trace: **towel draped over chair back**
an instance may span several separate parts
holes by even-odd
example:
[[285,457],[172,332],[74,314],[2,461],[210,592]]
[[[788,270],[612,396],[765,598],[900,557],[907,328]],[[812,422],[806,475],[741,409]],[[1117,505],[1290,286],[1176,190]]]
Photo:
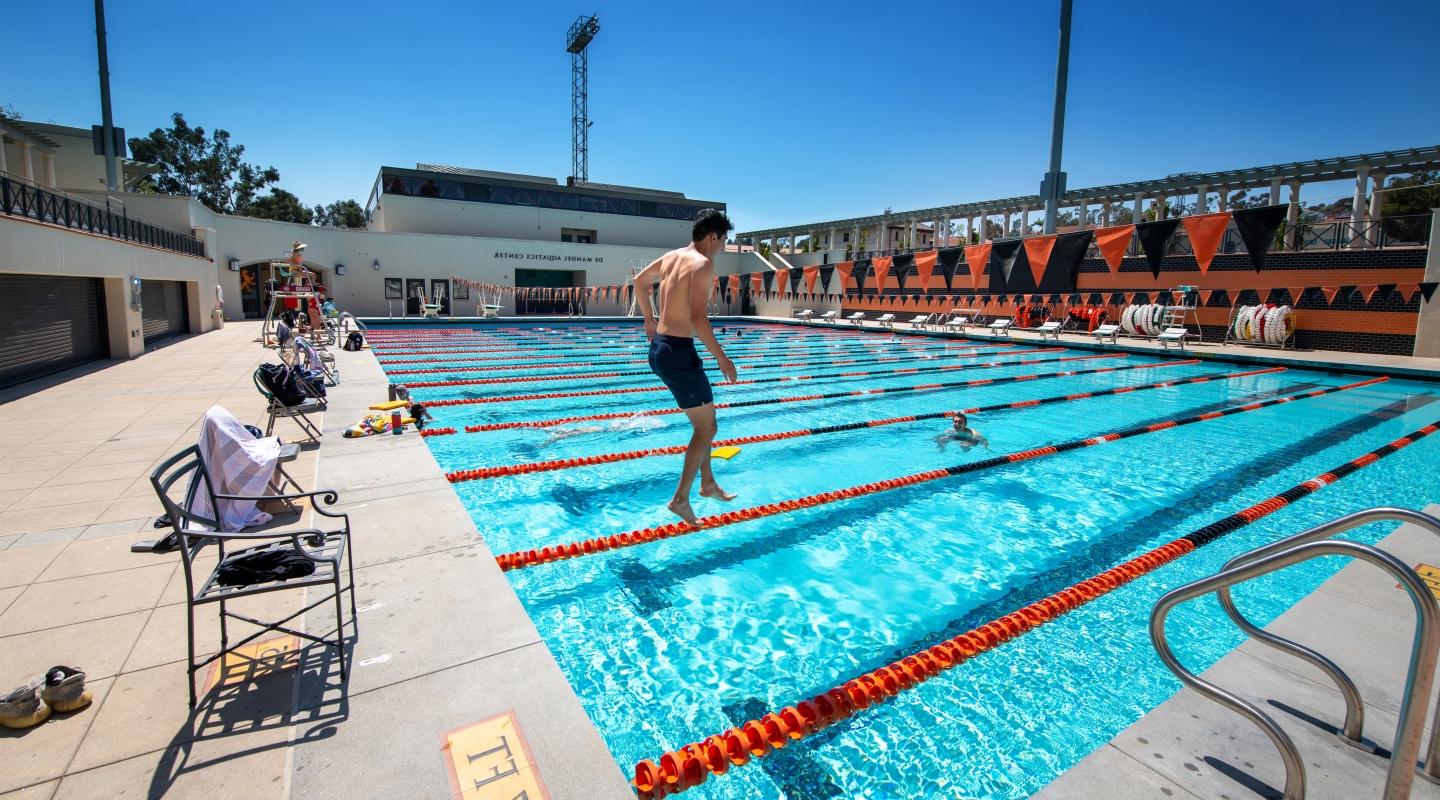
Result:
[[[200,454],[216,495],[256,495],[264,495],[276,471],[281,445],[278,437],[256,438],[227,410],[217,404],[206,412],[199,439]],[[197,492],[194,499],[194,510],[202,516],[214,516],[221,522],[222,530],[234,532],[270,521],[271,515],[259,510],[255,501],[219,500],[218,515],[210,509],[210,499],[205,492]]]

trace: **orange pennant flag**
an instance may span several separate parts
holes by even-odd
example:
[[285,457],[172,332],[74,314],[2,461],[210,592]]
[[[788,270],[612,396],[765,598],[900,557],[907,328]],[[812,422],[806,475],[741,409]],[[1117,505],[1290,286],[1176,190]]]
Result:
[[1340,287],[1321,287],[1321,290],[1326,299],[1327,305],[1333,304],[1335,298],[1338,294]]
[[848,291],[854,265],[853,261],[843,261],[836,264],[836,270],[840,277],[840,282],[838,288],[840,294]]
[[883,293],[887,276],[893,262],[893,257],[877,257],[872,260],[872,274],[875,280],[875,287],[878,292]]
[[1300,299],[1306,290],[1304,287],[1291,287],[1286,289],[1288,290],[1290,296],[1292,305],[1298,304]]
[[1412,283],[1407,284],[1397,284],[1396,290],[1399,294],[1402,303],[1407,303],[1410,299],[1419,289],[1418,284]]
[[984,244],[968,245],[964,247],[965,260],[971,276],[972,288],[978,288],[980,278],[983,274],[989,259],[992,246],[989,242]]
[[1200,290],[1197,292],[1200,302],[1200,306],[1207,306],[1214,290]]
[[737,274],[728,275],[727,284],[729,293],[734,294],[738,292],[740,284],[740,276]]
[[803,275],[807,293],[814,294],[816,282],[818,278],[819,267],[815,265],[808,265],[803,267]]
[[1366,303],[1368,304],[1373,301],[1373,299],[1379,289],[1379,285],[1370,285],[1364,288],[1358,287],[1364,294]]
[[760,272],[751,273],[751,294],[757,297],[763,293],[764,289],[764,273]]
[[1193,253],[1202,274],[1206,273],[1221,242],[1231,217],[1229,211],[1220,213],[1183,217],[1182,222],[1190,239]]
[[915,255],[915,265],[918,279],[922,292],[928,293],[934,269],[938,256],[937,250]]
[[1042,281],[1046,267],[1056,241],[1056,235],[1051,235],[1030,237],[1023,240],[1023,244],[1035,283],[1038,289]]
[[1118,273],[1127,250],[1133,238],[1135,227],[1134,223],[1115,227],[1095,229],[1094,234],[1094,240],[1113,276]]

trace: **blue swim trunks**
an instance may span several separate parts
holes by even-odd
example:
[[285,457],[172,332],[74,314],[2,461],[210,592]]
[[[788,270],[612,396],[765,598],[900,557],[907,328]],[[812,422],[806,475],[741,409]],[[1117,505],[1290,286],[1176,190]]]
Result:
[[711,385],[704,371],[701,359],[691,338],[656,334],[650,341],[649,362],[650,368],[668,386],[681,410],[698,407],[713,401]]

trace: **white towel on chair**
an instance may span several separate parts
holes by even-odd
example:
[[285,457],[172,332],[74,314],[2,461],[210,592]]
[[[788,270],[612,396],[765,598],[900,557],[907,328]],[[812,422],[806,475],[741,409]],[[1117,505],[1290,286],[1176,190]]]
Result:
[[[227,410],[217,404],[207,411],[199,439],[199,449],[215,494],[259,496],[266,494],[277,467],[280,450],[279,437],[256,438]],[[256,501],[219,500],[219,520],[224,531],[236,531],[270,521],[271,515],[258,509]],[[194,498],[194,511],[203,516],[211,516],[210,501],[203,491]]]
[[323,363],[320,355],[312,343],[303,338],[296,338],[296,349],[303,353],[308,363],[307,368],[316,371],[324,371]]

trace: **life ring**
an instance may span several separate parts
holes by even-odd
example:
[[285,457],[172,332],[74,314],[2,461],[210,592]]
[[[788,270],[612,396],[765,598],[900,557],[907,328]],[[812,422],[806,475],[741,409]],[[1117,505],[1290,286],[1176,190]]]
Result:
[[1266,333],[1265,338],[1269,344],[1283,344],[1294,331],[1294,317],[1292,308],[1287,305],[1281,305],[1270,310],[1267,314],[1265,329]]

